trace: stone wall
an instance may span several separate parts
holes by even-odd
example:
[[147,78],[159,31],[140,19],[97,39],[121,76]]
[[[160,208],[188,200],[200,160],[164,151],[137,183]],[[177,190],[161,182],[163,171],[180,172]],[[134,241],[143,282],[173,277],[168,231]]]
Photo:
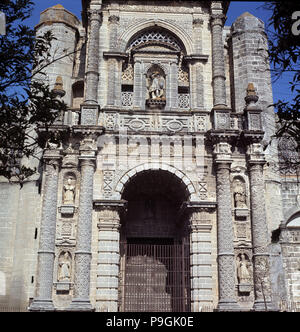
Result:
[[5,278],[6,290],[0,296],[0,304],[4,304],[16,308],[28,305],[29,298],[34,298],[34,288],[36,269],[36,261],[38,246],[38,231],[39,227],[41,202],[40,197],[39,188],[36,182],[26,182],[21,190],[20,184],[10,184],[2,180],[0,184],[1,209],[0,216],[0,258],[0,271],[4,274]]

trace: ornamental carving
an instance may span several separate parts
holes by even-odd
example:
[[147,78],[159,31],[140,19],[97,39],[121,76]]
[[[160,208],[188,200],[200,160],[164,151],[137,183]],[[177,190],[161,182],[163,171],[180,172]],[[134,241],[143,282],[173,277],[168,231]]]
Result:
[[179,43],[176,38],[171,35],[167,32],[162,30],[147,30],[149,31],[144,31],[135,37],[131,42],[128,48],[128,52],[135,48],[141,47],[142,45],[157,44],[163,44],[174,50],[179,51],[181,50],[181,47]]
[[159,66],[155,65],[154,66],[150,68],[147,74],[147,94],[146,98],[148,107],[149,106],[160,106],[158,105],[164,106],[166,103],[166,95],[165,90],[166,88],[165,83],[166,85],[165,74],[164,72]]
[[247,209],[247,203],[246,199],[247,199],[246,191],[246,187],[244,182],[240,177],[239,179],[238,177],[234,179],[232,187],[233,187],[234,205],[235,208],[240,209]]
[[251,282],[251,272],[252,274],[251,268],[251,264],[249,259],[247,255],[243,253],[237,256],[236,264],[237,270],[237,275],[240,291],[241,292],[250,292],[251,288],[246,287],[246,286],[250,286]]
[[76,186],[76,178],[71,174],[67,176],[64,181],[63,194],[63,204],[66,205],[73,205],[75,204]]
[[113,189],[112,184],[113,186],[114,171],[110,171],[105,170],[107,171],[103,171],[103,196],[106,198],[111,197]]
[[58,278],[57,278],[59,282],[70,282],[71,278],[71,260],[72,262],[71,254],[68,252],[64,252],[64,251],[60,254],[59,258],[58,267],[59,265],[58,272]]

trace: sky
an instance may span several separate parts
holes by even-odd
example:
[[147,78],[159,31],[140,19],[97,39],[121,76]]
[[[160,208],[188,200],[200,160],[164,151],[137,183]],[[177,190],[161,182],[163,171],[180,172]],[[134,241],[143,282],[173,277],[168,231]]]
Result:
[[[259,18],[264,21],[266,27],[268,24],[268,20],[271,16],[271,12],[266,10],[262,8],[264,2],[246,1],[231,1],[227,14],[227,19],[225,25],[230,26],[239,16],[245,12],[248,12]],[[41,12],[47,8],[51,7],[55,5],[60,4],[64,6],[68,10],[75,14],[81,20],[81,0],[32,0],[35,4],[35,8],[33,14],[29,20],[28,20],[27,24],[33,27],[39,22],[39,17]],[[273,81],[273,95],[274,103],[280,99],[289,101],[291,98],[289,83],[292,79],[291,74],[286,73],[282,78],[277,81]]]

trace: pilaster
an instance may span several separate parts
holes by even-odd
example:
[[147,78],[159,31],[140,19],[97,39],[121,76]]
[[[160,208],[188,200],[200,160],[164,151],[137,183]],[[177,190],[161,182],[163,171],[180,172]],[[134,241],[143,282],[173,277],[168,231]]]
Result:
[[223,38],[223,28],[226,17],[223,13],[221,2],[220,4],[220,8],[215,4],[219,5],[214,1],[211,6],[211,19],[212,43],[212,60],[213,82],[214,106],[225,106],[227,105],[226,101],[225,72],[224,49]]
[[119,294],[119,284],[120,262],[120,215],[126,204],[126,201],[95,201],[94,205],[98,212],[98,257],[97,280],[96,307],[96,311],[104,312],[118,312]]
[[77,243],[75,255],[74,295],[72,302],[69,308],[70,311],[92,311],[93,309],[90,300],[90,275],[91,253],[92,226],[93,204],[93,185],[97,151],[97,146],[96,137],[102,133],[102,129],[98,128],[93,131],[92,128],[82,128],[78,127],[74,129],[76,133],[80,132],[83,136],[79,150],[80,153],[79,158],[81,170],[80,192],[79,205],[79,211],[77,227]]
[[98,63],[99,59],[99,38],[100,28],[102,21],[101,13],[102,15],[101,5],[94,5],[88,10],[90,33],[89,38],[88,57],[87,61],[86,80],[86,90],[85,103],[92,104],[97,104],[98,100],[97,96],[99,75]]
[[212,253],[212,240],[211,238],[212,222],[208,214],[214,212],[216,204],[212,202],[200,202],[187,203],[186,207],[189,215],[190,243],[191,292],[191,312],[200,312],[202,306],[209,305],[211,306],[213,302],[213,286]]
[[55,251],[56,219],[57,213],[57,202],[58,182],[58,178],[61,159],[60,150],[46,150],[44,155],[45,167],[45,180],[42,210],[42,216],[40,234],[40,238],[38,256],[38,266],[37,277],[36,296],[29,309],[31,311],[54,311],[53,301],[52,300],[53,278]]
[[[269,243],[266,215],[264,178],[263,169],[265,162],[262,146],[258,142],[253,136],[253,141],[249,143],[247,157],[250,180],[251,208],[252,233],[253,251],[253,264],[254,284],[255,300],[253,308],[256,311],[262,311],[275,310],[271,301],[270,266],[270,256],[268,247]],[[250,138],[248,134],[248,139]]]
[[240,307],[238,306],[235,291],[235,273],[234,238],[232,211],[230,171],[232,161],[231,148],[235,137],[229,134],[223,133],[225,134],[212,134],[214,145],[214,161],[216,169],[217,195],[217,222],[218,260],[219,288],[219,294],[218,311],[239,311]]

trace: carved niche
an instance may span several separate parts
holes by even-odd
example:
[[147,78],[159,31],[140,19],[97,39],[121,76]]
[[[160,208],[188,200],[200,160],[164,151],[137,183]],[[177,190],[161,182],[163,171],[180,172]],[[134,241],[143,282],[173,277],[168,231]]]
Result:
[[62,250],[58,258],[57,278],[56,289],[58,294],[64,294],[64,293],[68,294],[71,288],[72,270],[72,256],[70,252],[66,250]]
[[237,273],[238,285],[238,289],[240,293],[250,293],[251,289],[252,281],[251,274],[252,276],[252,268],[249,257],[245,253],[241,253],[237,256],[236,263]]
[[238,176],[234,178],[232,185],[233,197],[235,212],[236,217],[240,217],[244,218],[248,216],[247,195],[246,186],[245,182],[243,178]]
[[146,76],[147,84],[147,88],[146,103],[149,107],[153,106],[160,107],[164,107],[166,104],[166,76],[164,72],[161,67],[157,65],[153,65],[148,71]]
[[59,210],[62,215],[71,216],[75,213],[75,204],[77,184],[77,180],[76,175],[72,172],[67,172],[64,176],[63,180],[62,197],[62,205],[59,209]]

